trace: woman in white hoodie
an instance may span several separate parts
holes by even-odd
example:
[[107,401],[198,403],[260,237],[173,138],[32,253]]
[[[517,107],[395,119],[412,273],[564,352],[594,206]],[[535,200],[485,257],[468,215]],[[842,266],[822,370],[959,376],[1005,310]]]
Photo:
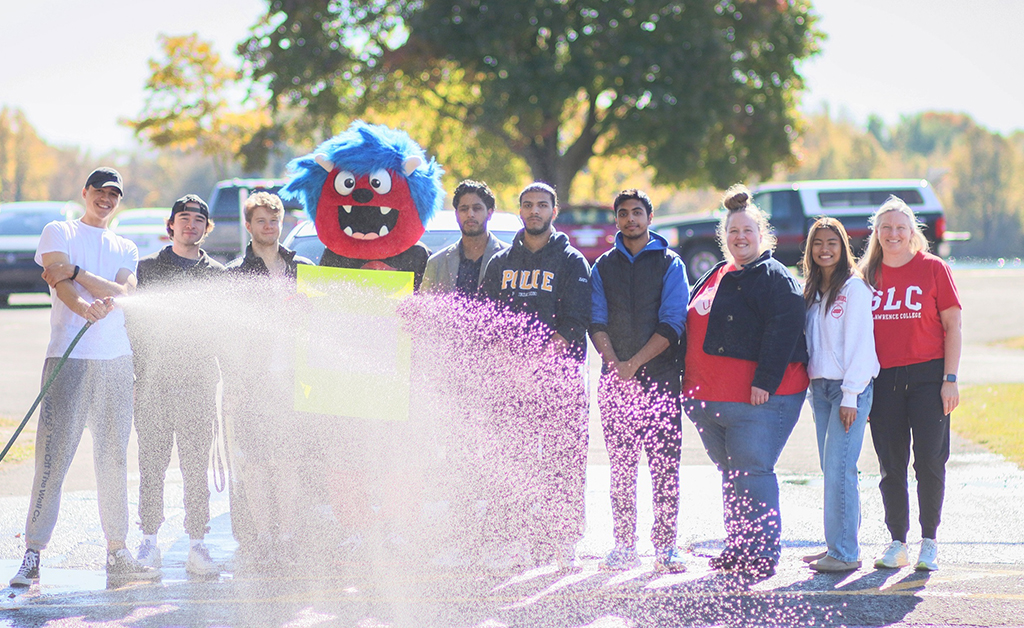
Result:
[[873,395],[872,382],[880,370],[874,343],[871,303],[872,292],[855,267],[849,239],[844,226],[835,218],[821,217],[810,228],[803,260],[803,268],[806,279],[804,294],[807,309],[805,330],[809,354],[810,397],[816,426],[820,462],[824,477],[824,524],[827,552],[803,557],[815,571],[834,572],[855,570],[861,566],[859,545],[860,507],[857,466]]

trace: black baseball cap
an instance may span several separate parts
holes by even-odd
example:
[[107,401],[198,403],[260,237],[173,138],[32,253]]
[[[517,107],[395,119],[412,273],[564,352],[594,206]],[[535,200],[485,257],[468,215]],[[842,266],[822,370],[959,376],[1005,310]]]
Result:
[[94,170],[89,176],[84,187],[93,187],[98,189],[104,187],[114,187],[123,197],[123,184],[121,175],[113,168],[105,167],[101,167]]
[[[178,199],[172,206],[170,219],[173,220],[177,213],[183,211],[197,211],[203,215],[209,221],[209,209],[207,203],[197,195],[193,194],[188,194],[183,197]],[[188,203],[198,205],[198,209],[187,207]]]

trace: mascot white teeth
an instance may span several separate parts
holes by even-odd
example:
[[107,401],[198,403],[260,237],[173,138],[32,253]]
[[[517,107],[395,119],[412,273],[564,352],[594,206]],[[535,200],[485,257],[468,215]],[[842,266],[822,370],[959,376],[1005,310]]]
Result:
[[316,226],[318,237],[327,247],[319,264],[332,267],[406,271],[415,273],[415,287],[419,286],[430,251],[420,241],[427,223],[442,206],[444,194],[441,184],[442,170],[433,158],[428,161],[424,152],[405,132],[356,120],[343,132],[321,144],[312,154],[294,160],[288,165],[293,178],[282,191],[282,197],[300,200]]

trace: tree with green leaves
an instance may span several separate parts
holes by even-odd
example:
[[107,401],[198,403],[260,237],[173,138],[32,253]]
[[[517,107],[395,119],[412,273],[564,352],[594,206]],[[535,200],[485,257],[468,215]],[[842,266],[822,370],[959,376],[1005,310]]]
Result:
[[195,150],[214,159],[218,172],[227,173],[228,165],[240,155],[244,157],[246,148],[272,125],[265,103],[256,98],[246,98],[244,104],[235,103],[230,99],[242,91],[246,82],[239,71],[225,63],[208,42],[193,34],[179,36],[159,35],[163,57],[149,60],[150,76],[145,87],[146,101],[137,119],[124,121],[138,137],[148,140],[154,146],[188,151]]
[[971,241],[961,247],[965,253],[982,256],[1019,254],[1024,240],[1022,229],[1024,214],[1020,209],[1024,200],[1024,189],[1020,174],[1024,167],[1024,161],[1005,138],[975,125],[968,119],[969,125],[965,131],[953,138],[953,149],[949,157],[951,181],[951,197],[950,228],[960,230],[967,230],[972,234]]
[[820,37],[808,0],[655,1],[651,0],[419,0],[415,2],[330,0],[269,0],[268,12],[240,48],[252,77],[270,88],[275,106],[298,106],[328,130],[342,126],[339,122],[383,104],[419,99],[443,116],[496,139],[525,161],[535,178],[553,183],[565,198],[577,173],[596,155],[627,155],[654,169],[657,183],[725,185],[752,176],[769,177],[774,165],[790,158],[796,122],[795,101],[803,83],[795,65],[816,52]]

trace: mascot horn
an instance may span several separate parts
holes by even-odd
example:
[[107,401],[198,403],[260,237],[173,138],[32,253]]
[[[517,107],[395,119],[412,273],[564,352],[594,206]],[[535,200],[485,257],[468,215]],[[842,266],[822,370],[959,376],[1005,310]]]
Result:
[[443,169],[432,159],[427,161],[424,151],[403,131],[356,121],[343,132],[320,145],[313,154],[293,160],[288,166],[293,178],[280,193],[284,198],[300,200],[316,226],[318,237],[327,246],[320,264],[326,266],[415,272],[415,285],[419,285],[430,251],[419,241],[429,220],[441,206],[444,194],[440,182]]

